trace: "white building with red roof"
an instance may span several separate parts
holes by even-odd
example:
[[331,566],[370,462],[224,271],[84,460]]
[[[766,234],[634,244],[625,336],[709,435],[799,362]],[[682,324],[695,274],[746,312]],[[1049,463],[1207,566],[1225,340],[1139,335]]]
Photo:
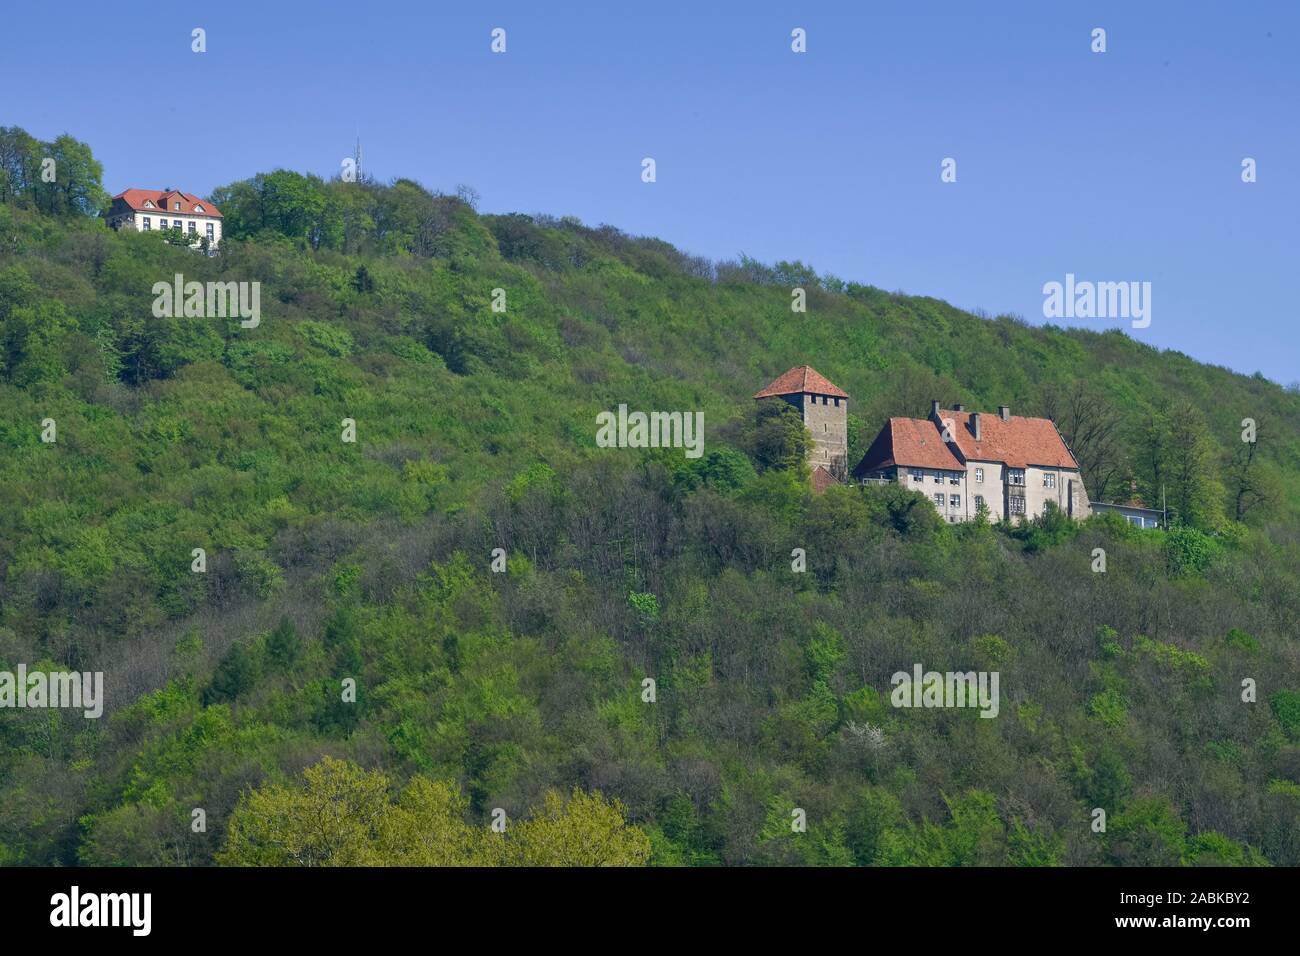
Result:
[[1075,459],[1051,419],[1011,416],[1009,406],[1000,406],[997,414],[968,412],[961,405],[945,410],[934,400],[929,419],[890,418],[851,474],[862,483],[897,482],[927,495],[945,520],[953,523],[974,519],[981,504],[988,509],[990,520],[1020,520],[1042,514],[1050,501],[1066,514],[1081,521],[1091,513],[1091,505]]
[[163,190],[128,189],[115,196],[105,218],[109,226],[115,229],[134,228],[139,231],[155,231],[178,230],[191,236],[193,245],[199,245],[206,238],[209,248],[216,248],[222,239],[222,214],[215,205],[195,195],[168,188]]

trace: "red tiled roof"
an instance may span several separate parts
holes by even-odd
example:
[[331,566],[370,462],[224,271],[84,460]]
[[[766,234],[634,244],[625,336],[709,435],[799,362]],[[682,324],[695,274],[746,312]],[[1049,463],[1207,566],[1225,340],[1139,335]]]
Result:
[[955,448],[943,441],[942,429],[932,420],[891,418],[875,439],[861,461],[852,471],[855,476],[895,466],[956,470],[965,470],[964,460],[1000,462],[1011,468],[1038,466],[1078,469],[1078,465],[1050,419],[1012,416],[1005,422],[997,414],[981,413],[981,442],[975,442],[971,421],[973,413],[940,409],[940,419],[951,422]]
[[791,369],[779,377],[762,390],[754,395],[755,399],[796,394],[813,394],[844,398],[849,398],[848,394],[840,389],[819,373],[806,364]]
[[1001,462],[1010,467],[1044,466],[1077,469],[1078,465],[1050,419],[1012,416],[1005,422],[997,414],[981,413],[981,442],[975,442],[971,418],[973,413],[940,409],[940,419],[953,422],[952,433],[963,457],[968,460]]
[[815,494],[822,494],[826,489],[839,483],[829,472],[823,465],[817,465],[812,472],[811,477],[811,483],[812,489]]
[[855,470],[854,475],[894,466],[914,467],[964,471],[965,466],[944,441],[939,430],[932,421],[906,418],[891,418],[882,429]]
[[[146,210],[146,201],[153,202],[153,208],[159,211],[174,212],[173,205],[176,200],[182,204],[179,211],[183,214],[222,218],[222,214],[216,206],[200,197],[176,190],[127,189],[112,199],[122,201],[133,210]],[[198,212],[193,209],[194,205],[201,205],[204,211]]]

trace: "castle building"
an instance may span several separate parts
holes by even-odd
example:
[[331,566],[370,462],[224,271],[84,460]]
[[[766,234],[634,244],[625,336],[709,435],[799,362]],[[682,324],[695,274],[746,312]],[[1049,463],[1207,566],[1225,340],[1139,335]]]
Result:
[[813,487],[819,491],[832,484],[845,481],[848,473],[848,440],[847,417],[848,395],[811,367],[804,365],[790,369],[753,396],[755,400],[781,399],[799,410],[804,424],[812,437],[813,443],[809,456]]
[[128,189],[114,197],[105,217],[107,224],[113,229],[132,228],[142,231],[177,229],[189,234],[193,240],[192,245],[199,245],[205,237],[208,241],[208,247],[214,249],[220,244],[222,233],[222,214],[216,206],[197,196],[169,188],[164,190]]
[[1091,514],[1091,505],[1076,461],[1051,419],[1011,416],[1009,406],[1000,406],[997,414],[967,412],[962,404],[945,410],[936,399],[928,419],[890,418],[851,475],[863,484],[896,482],[927,495],[945,520],[955,523],[974,519],[981,504],[986,507],[991,521],[1007,518],[1018,521],[1043,514],[1049,501],[1069,516],[1081,521]]
[[[888,420],[850,476],[862,484],[898,483],[924,494],[948,523],[973,520],[982,505],[991,521],[1019,521],[1043,514],[1049,502],[1077,521],[1089,517],[1092,508],[1075,459],[1051,419],[1011,415],[1009,406],[1000,406],[996,414],[967,411],[963,404],[944,410],[935,399],[928,419],[892,418]],[[834,484],[849,481],[847,410],[849,395],[805,364],[789,370],[753,396],[757,400],[779,399],[797,408],[812,439],[809,461],[813,490],[819,493]]]

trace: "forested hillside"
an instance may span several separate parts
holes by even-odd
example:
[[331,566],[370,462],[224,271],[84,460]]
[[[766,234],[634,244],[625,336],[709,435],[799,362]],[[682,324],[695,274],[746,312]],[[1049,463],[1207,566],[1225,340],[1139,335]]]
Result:
[[[1105,332],[1033,326],[821,275],[801,263],[707,262],[662,242],[561,218],[477,213],[473,194],[437,195],[410,181],[348,183],[277,171],[217,190],[226,236],[217,255],[103,225],[99,170],[87,149],[44,194],[34,165],[43,145],[0,129],[0,666],[105,672],[104,718],[63,710],[0,709],[0,864],[155,863],[548,863],[962,865],[1300,864],[1300,393]],[[854,462],[888,415],[925,415],[931,399],[1054,417],[1077,454],[1094,499],[1169,501],[1172,531],[1137,531],[1110,516],[1078,524],[1056,514],[1027,527],[945,526],[922,496],[899,488],[808,490],[801,431],[785,416],[757,413],[749,396],[788,367],[808,362],[849,393]],[[704,412],[705,454],[596,447],[596,415],[618,407]],[[1000,672],[1001,712],[891,707],[890,675],[918,663],[935,670]],[[260,282],[261,320],[155,317],[153,286],[185,281]],[[293,830],[324,805],[337,813],[337,836]],[[502,841],[483,843],[498,807],[510,822]],[[807,289],[807,313],[791,312],[791,288]],[[794,549],[807,551],[807,573],[791,570]],[[1258,441],[1242,442],[1244,418],[1256,421]]]

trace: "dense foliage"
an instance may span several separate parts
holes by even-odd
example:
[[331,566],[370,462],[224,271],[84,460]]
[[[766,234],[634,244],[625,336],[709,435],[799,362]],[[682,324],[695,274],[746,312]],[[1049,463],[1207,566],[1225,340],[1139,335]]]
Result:
[[[833,279],[797,264],[709,263],[654,240],[544,217],[478,215],[468,197],[434,196],[410,181],[340,183],[279,171],[219,190],[228,237],[215,257],[20,198],[0,201],[0,665],[105,671],[105,718],[51,710],[0,710],[0,863],[608,862],[873,864],[1300,864],[1300,533],[1300,395],[1110,333],[1041,328]],[[1054,513],[1026,527],[944,526],[925,499],[902,488],[836,488],[812,497],[800,459],[806,433],[748,397],[778,373],[806,361],[852,394],[852,444],[859,454],[887,414],[923,414],[931,398],[1054,414],[1107,499],[1167,495],[1175,530],[1137,531],[1110,516],[1078,524]],[[704,410],[706,454],[595,447],[595,414],[623,403],[640,410]],[[999,671],[1001,711],[892,708],[889,677],[920,662],[926,669]],[[260,281],[263,321],[154,317],[152,286],[180,272],[187,280]],[[333,788],[367,814],[327,838],[295,826]],[[582,857],[582,834],[604,826],[619,849],[609,861]],[[497,807],[513,822],[496,846],[484,842]],[[808,288],[808,314],[790,312],[792,285]],[[1239,440],[1245,417],[1258,423],[1256,444]],[[807,552],[807,573],[791,570],[795,548]],[[355,421],[356,443],[341,441],[344,418]]]

